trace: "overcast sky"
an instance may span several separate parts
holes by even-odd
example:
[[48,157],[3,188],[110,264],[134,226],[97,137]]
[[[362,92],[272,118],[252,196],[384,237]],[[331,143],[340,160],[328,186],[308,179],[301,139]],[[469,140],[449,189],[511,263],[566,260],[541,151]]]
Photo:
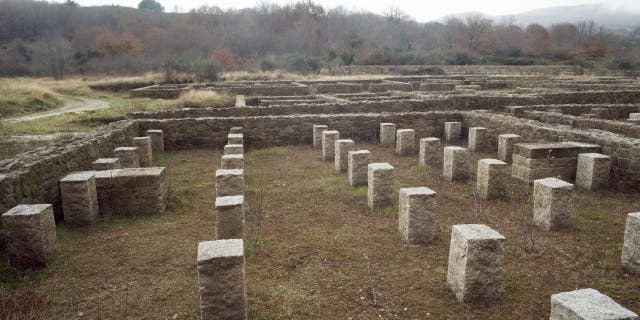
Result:
[[[440,18],[447,15],[468,12],[480,12],[490,15],[507,15],[534,9],[547,7],[593,3],[606,3],[611,9],[640,11],[640,0],[447,0],[443,1],[423,0],[314,0],[326,7],[330,8],[342,5],[347,9],[358,10],[364,10],[376,13],[382,13],[391,6],[398,7],[419,21],[424,22]],[[182,12],[205,5],[214,5],[224,8],[241,8],[254,7],[260,0],[159,0],[168,12],[175,11],[176,6]],[[140,0],[74,0],[82,6],[109,5],[114,4],[124,6],[136,7]],[[290,0],[271,0],[267,2],[284,4],[295,2]]]

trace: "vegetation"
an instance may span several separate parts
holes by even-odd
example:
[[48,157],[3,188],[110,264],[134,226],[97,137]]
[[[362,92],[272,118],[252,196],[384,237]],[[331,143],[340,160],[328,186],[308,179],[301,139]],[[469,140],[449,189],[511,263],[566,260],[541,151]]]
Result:
[[62,106],[62,101],[58,99],[56,94],[50,89],[42,85],[21,79],[6,79],[0,78],[0,118],[19,115],[36,112],[45,111]]

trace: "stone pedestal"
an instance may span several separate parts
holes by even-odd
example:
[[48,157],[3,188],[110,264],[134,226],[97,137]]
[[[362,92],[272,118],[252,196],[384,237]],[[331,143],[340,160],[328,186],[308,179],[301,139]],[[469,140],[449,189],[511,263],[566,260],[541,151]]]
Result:
[[222,240],[200,242],[198,245],[197,264],[201,320],[247,320],[247,307],[245,277],[244,243],[242,239],[228,239]]
[[152,152],[151,137],[134,137],[132,141],[133,146],[138,148],[139,158],[139,163],[140,167],[152,167]]
[[448,264],[447,283],[459,302],[472,302],[482,300],[495,300],[501,296],[500,288],[503,275],[503,270],[505,246],[505,237],[496,231],[485,225],[477,224],[453,225],[452,230]]
[[435,212],[436,206],[435,197],[436,193],[431,189],[424,187],[418,187],[414,188],[401,188],[399,191],[399,232],[403,241],[412,244],[426,244],[432,242],[435,238],[437,233]]
[[235,126],[236,127],[231,127],[229,130],[229,134],[242,134],[243,127]]
[[602,119],[609,119],[609,109],[605,108],[591,108],[591,109],[590,113],[595,114],[597,118]]
[[36,204],[32,205],[18,205],[2,215],[1,218],[9,263],[16,268],[39,268],[47,266],[55,259],[57,252],[55,223],[54,218],[53,209],[50,204]]
[[507,106],[506,108],[505,106],[505,111],[513,116],[517,117],[521,117],[525,115],[526,108],[523,106]]
[[244,177],[243,170],[237,169],[220,169],[216,171],[216,179],[215,183],[216,189],[216,196],[218,197],[231,196],[244,195],[245,186],[244,185]]
[[350,186],[358,186],[367,184],[368,174],[368,166],[371,160],[371,152],[367,150],[361,150],[357,151],[350,151],[348,154],[348,178]]
[[228,145],[243,145],[244,143],[243,138],[243,134],[229,134],[227,135],[228,141]]
[[96,171],[119,169],[121,168],[120,158],[99,158],[93,162],[92,163],[92,169]]
[[584,153],[578,155],[578,159],[576,177],[575,183],[577,187],[593,191],[607,188],[609,184],[609,177],[610,173],[611,159],[609,156],[597,153]]
[[152,129],[146,131],[147,135],[151,138],[152,152],[163,152],[165,151],[164,144],[164,135],[162,130]]
[[626,272],[640,277],[640,212],[636,212],[634,213],[629,213],[627,218],[624,238],[624,242],[621,257],[622,267]]
[[242,144],[228,144],[224,146],[224,155],[237,154],[244,154],[244,148]]
[[221,158],[221,169],[244,169],[244,156],[241,154],[229,154],[227,155],[223,155]]
[[60,188],[64,220],[67,225],[71,227],[83,227],[93,225],[98,215],[98,201],[96,187],[95,174],[92,170],[85,172],[79,172],[70,174],[60,180]]
[[149,168],[134,168],[99,171],[95,171],[95,177],[99,208],[100,215],[136,216],[148,214],[159,214],[165,211],[168,200],[168,186],[166,180],[166,170],[162,167],[153,167]]
[[331,131],[327,130],[322,132],[322,157],[324,161],[329,161],[334,160],[335,156],[335,141],[339,139],[340,135],[338,131],[332,130]]
[[217,197],[215,202],[216,210],[216,231],[217,239],[244,239],[244,229],[245,221],[243,204],[244,202],[244,196],[239,195],[237,196],[233,196]]
[[478,161],[477,172],[477,191],[480,198],[486,200],[501,198],[505,198],[506,186],[507,182],[510,178],[507,164],[505,162],[495,159],[482,159]]
[[349,139],[341,139],[335,141],[334,146],[335,151],[334,160],[334,164],[336,171],[341,172],[346,172],[348,168],[348,152],[353,150],[355,148],[355,144],[353,140]]
[[534,181],[534,191],[533,195],[534,199],[533,221],[536,226],[547,231],[563,229],[571,226],[572,201],[573,185],[557,178],[547,178]]
[[519,143],[515,145],[513,154],[512,177],[524,182],[531,183],[535,180],[550,177],[555,177],[569,181],[574,180],[576,176],[577,160],[578,154],[600,152],[600,145],[576,142],[562,142],[560,143]]
[[498,136],[498,159],[511,164],[515,144],[522,142],[522,137],[518,135],[514,134],[503,134]]
[[382,145],[387,146],[394,146],[395,144],[396,132],[396,125],[392,123],[380,123],[380,141]]
[[328,126],[324,125],[313,125],[313,148],[321,148],[322,146],[322,132],[326,131],[328,130]]
[[443,176],[449,181],[465,181],[469,179],[469,172],[470,168],[469,161],[469,153],[468,149],[454,146],[444,147],[443,168]]
[[482,152],[487,151],[489,147],[488,144],[488,133],[486,128],[482,127],[470,127],[468,134],[468,150],[475,152]]
[[460,122],[445,122],[444,134],[445,136],[445,143],[448,144],[457,143],[460,141],[461,137],[462,123]]
[[235,107],[246,107],[246,99],[244,95],[236,95]]
[[411,129],[401,129],[396,131],[396,147],[395,151],[398,156],[407,156],[415,154],[415,130]]
[[433,137],[426,138],[420,139],[419,156],[419,165],[428,165],[432,167],[437,167],[440,163],[440,156],[442,152],[440,139]]
[[634,320],[638,319],[638,315],[626,309],[607,296],[594,289],[589,288],[555,294],[551,295],[551,308],[549,320],[594,320],[598,319],[617,320]]
[[392,200],[394,188],[394,167],[388,163],[370,163],[368,166],[368,191],[367,195],[368,205],[372,210],[377,210],[392,204],[393,200]]
[[120,163],[123,168],[136,168],[140,167],[140,162],[138,148],[134,147],[119,147],[114,150],[114,156],[120,159]]

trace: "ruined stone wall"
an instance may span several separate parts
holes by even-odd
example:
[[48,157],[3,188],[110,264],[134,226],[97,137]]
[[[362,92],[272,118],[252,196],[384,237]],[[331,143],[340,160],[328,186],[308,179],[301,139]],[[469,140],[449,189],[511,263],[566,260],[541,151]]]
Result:
[[628,123],[617,121],[568,115],[537,111],[528,111],[524,113],[524,118],[535,120],[549,124],[567,125],[579,129],[597,129],[619,134],[633,138],[640,138],[640,124]]
[[591,108],[607,108],[609,119],[628,119],[630,113],[640,112],[640,105],[636,104],[556,104],[554,105],[533,105],[525,107],[527,110],[536,111],[546,111],[552,109],[560,109],[565,114],[577,116],[592,112]]
[[551,75],[579,75],[583,74],[583,69],[578,66],[516,66],[468,65],[464,66],[450,65],[405,66],[382,66],[360,65],[345,66],[332,69],[330,73],[338,75],[353,75],[376,74],[400,74],[404,71],[410,72],[414,70],[418,70],[428,68],[436,68],[442,70],[447,74],[476,74],[480,75],[501,74],[528,74]]

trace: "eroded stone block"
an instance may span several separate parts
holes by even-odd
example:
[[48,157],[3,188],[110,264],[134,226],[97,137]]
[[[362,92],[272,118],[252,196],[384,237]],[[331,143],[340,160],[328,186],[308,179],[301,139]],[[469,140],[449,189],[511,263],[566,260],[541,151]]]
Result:
[[244,148],[242,144],[228,144],[224,146],[224,155],[235,154],[244,154]]
[[244,196],[238,195],[234,196],[217,197],[215,202],[216,210],[216,231],[217,239],[244,239],[244,227],[245,223],[244,212]]
[[118,158],[99,158],[93,162],[92,163],[92,169],[96,171],[107,170],[119,169],[121,168],[120,159]]
[[243,170],[239,169],[218,169],[216,172],[216,196],[219,197],[229,196],[244,195],[244,175]]
[[237,126],[233,127],[231,127],[229,131],[229,134],[242,134],[243,127]]
[[499,159],[508,163],[511,163],[515,144],[522,142],[522,138],[520,135],[512,134],[503,134],[498,136],[498,157]]
[[540,179],[534,181],[534,207],[533,220],[534,224],[540,228],[549,231],[571,227],[571,221],[573,185],[557,178],[546,178]]
[[607,155],[596,153],[584,153],[578,155],[576,178],[575,183],[577,187],[583,188],[589,190],[597,190],[607,188],[609,184],[609,179],[611,162],[611,158]]
[[114,150],[114,156],[120,159],[120,163],[123,168],[136,168],[140,167],[140,162],[138,148],[134,147],[119,147]]
[[444,128],[445,142],[448,144],[456,143],[460,141],[461,139],[462,122],[445,122],[445,130]]
[[146,131],[147,135],[151,138],[152,152],[163,152],[165,151],[164,144],[164,135],[163,130],[151,129]]
[[629,213],[627,218],[624,237],[624,242],[621,256],[622,266],[625,271],[636,276],[640,276],[640,212],[636,212],[634,213]]
[[132,139],[132,143],[134,147],[137,147],[139,155],[139,165],[142,167],[152,167],[152,154],[151,137],[136,137]]
[[488,143],[487,142],[488,138],[487,133],[488,135],[487,129],[483,127],[470,127],[468,134],[468,148],[470,151],[477,152],[487,151],[488,147]]
[[19,205],[9,210],[1,216],[3,230],[6,243],[6,250],[10,264],[17,268],[41,268],[46,266],[52,262],[55,258],[57,253],[56,234],[55,223],[52,204],[34,204],[32,205]]
[[478,161],[477,172],[477,191],[480,198],[486,200],[500,198],[504,198],[506,195],[506,185],[510,175],[509,174],[508,167],[506,163],[500,160],[494,159],[482,159]]
[[338,131],[332,130],[327,130],[322,132],[322,157],[324,161],[334,160],[335,156],[335,141],[339,139],[340,135]]
[[413,155],[415,152],[415,130],[411,129],[400,129],[396,131],[396,147],[395,151],[398,156],[404,156]]
[[443,168],[443,176],[449,181],[465,181],[469,179],[469,172],[470,168],[469,161],[469,153],[468,149],[460,147],[454,146],[444,147]]
[[228,145],[244,145],[243,134],[229,134],[227,135],[228,141]]
[[334,160],[334,164],[336,171],[342,172],[346,172],[348,168],[348,152],[353,150],[355,147],[355,142],[350,139],[340,139],[335,141],[334,146],[335,151]]
[[78,172],[70,174],[60,180],[60,188],[64,218],[65,223],[71,227],[83,227],[93,225],[98,215],[98,202],[95,178],[95,173],[91,171],[85,172]]
[[382,145],[387,146],[393,146],[395,145],[396,133],[396,125],[392,123],[380,123],[380,141]]
[[324,125],[313,125],[313,148],[321,148],[322,144],[322,132],[323,132],[328,130],[328,126]]
[[419,165],[428,165],[432,167],[438,167],[439,163],[441,151],[441,144],[440,139],[433,137],[420,139],[419,146]]
[[399,191],[399,232],[403,241],[407,243],[416,244],[426,244],[432,242],[435,238],[437,233],[435,212],[436,206],[435,195],[437,194],[432,190],[425,187],[417,187],[415,188],[401,188]]
[[392,201],[394,186],[394,167],[388,163],[370,163],[368,166],[368,191],[367,196],[369,209],[377,210],[392,204],[393,200]]
[[583,289],[555,294],[551,295],[551,303],[550,320],[594,320],[599,319],[606,320],[638,319],[638,315],[626,309],[607,296],[594,289]]
[[230,154],[226,155],[221,156],[221,168],[224,169],[244,169],[244,158],[243,154]]
[[368,165],[371,160],[371,152],[367,150],[361,150],[357,151],[352,151],[348,152],[348,179],[351,186],[358,186],[367,184],[368,176]]
[[158,214],[164,212],[168,199],[168,186],[166,180],[166,171],[164,167],[151,167],[149,168],[133,168],[99,171],[95,171],[95,177],[99,208],[99,215],[112,215],[133,216],[149,214]]

